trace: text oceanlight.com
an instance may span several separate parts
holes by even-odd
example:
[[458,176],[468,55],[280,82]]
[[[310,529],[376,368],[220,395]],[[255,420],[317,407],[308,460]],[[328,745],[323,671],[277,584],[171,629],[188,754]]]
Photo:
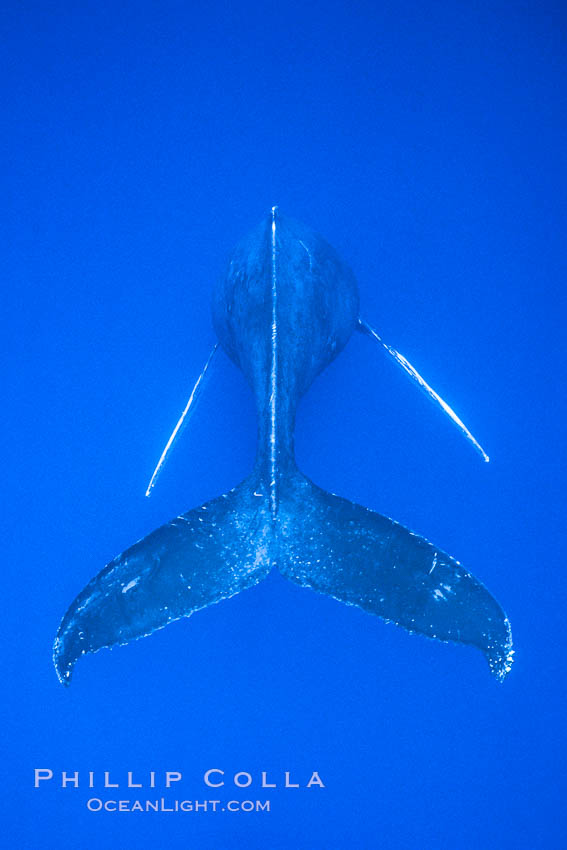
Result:
[[225,802],[218,800],[167,800],[163,798],[158,799],[132,800],[104,800],[95,797],[89,799],[86,804],[87,809],[92,812],[182,812],[187,813],[210,812],[270,812],[270,800],[230,800]]

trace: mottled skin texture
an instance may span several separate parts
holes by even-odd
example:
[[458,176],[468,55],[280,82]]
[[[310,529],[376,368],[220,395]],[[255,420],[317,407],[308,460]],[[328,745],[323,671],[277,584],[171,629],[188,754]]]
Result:
[[258,416],[258,453],[252,474],[232,491],[171,521],[121,554],[87,585],[65,615],[54,645],[54,661],[61,682],[68,684],[76,660],[83,654],[150,634],[168,623],[235,594],[263,579],[275,565],[286,578],[430,637],[474,645],[484,653],[495,676],[501,681],[512,666],[511,635],[508,620],[487,589],[448,555],[388,518],[318,488],[299,471],[295,463],[293,435],[297,403],[321,370],[340,352],[357,326],[359,317],[358,291],[353,274],[319,235],[274,211],[236,248],[226,275],[213,293],[213,323],[222,347],[244,373],[254,392]]
[[273,350],[273,275],[276,274],[276,345],[277,349],[275,419],[279,476],[285,475],[293,459],[293,432],[298,401],[319,373],[341,351],[357,325],[359,303],[356,282],[350,269],[344,265],[329,245],[302,225],[277,215],[275,221],[275,270],[272,219],[265,221],[238,246],[229,265],[227,275],[213,292],[213,324],[222,347],[244,373],[254,392],[259,422],[258,465],[265,464],[269,455],[271,419],[270,403]]

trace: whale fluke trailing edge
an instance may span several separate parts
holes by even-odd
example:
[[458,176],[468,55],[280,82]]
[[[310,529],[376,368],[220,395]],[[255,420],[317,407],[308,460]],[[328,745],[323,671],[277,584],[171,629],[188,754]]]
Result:
[[[475,646],[483,652],[495,677],[502,682],[511,667],[513,655],[510,622],[488,590],[453,558],[391,519],[319,488],[302,474],[295,463],[293,435],[297,403],[319,372],[340,352],[355,329],[378,341],[406,373],[448,415],[486,461],[488,456],[460,419],[401,354],[382,341],[375,330],[359,318],[358,290],[352,272],[320,236],[272,208],[269,216],[236,248],[226,275],[213,292],[213,323],[221,346],[242,370],[254,390],[259,424],[258,452],[253,472],[233,490],[168,522],[115,558],[78,595],[62,620],[54,645],[54,664],[61,683],[69,685],[76,660],[85,654],[143,637],[171,622],[234,595],[258,583],[275,567],[288,579],[428,637]],[[169,451],[193,409],[214,352],[214,347],[148,486],[148,496]]]

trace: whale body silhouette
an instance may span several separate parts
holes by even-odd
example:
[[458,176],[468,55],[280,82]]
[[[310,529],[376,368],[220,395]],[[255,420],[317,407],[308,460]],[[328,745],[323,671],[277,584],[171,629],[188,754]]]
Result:
[[404,358],[380,340],[376,332],[359,319],[359,297],[354,275],[325,240],[303,225],[281,215],[274,206],[267,218],[236,248],[226,275],[213,292],[213,323],[220,345],[246,376],[254,391],[259,425],[257,457],[251,475],[229,492],[170,521],[113,559],[81,592],[64,616],[54,644],[54,663],[61,683],[69,684],[75,662],[84,654],[146,636],[169,623],[257,584],[276,566],[285,578],[431,638],[473,645],[483,652],[494,675],[501,681],[510,670],[513,655],[510,624],[502,609],[484,586],[451,557],[391,519],[321,489],[299,472],[294,455],[294,427],[297,403],[321,370],[340,352],[355,329],[375,337],[434,400],[438,401],[485,457],[489,460],[463,424]]

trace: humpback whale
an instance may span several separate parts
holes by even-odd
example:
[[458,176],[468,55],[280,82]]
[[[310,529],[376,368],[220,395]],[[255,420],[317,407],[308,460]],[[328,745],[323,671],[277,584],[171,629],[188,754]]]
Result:
[[393,520],[318,487],[299,470],[294,455],[294,426],[298,402],[318,374],[340,353],[355,329],[378,342],[400,367],[447,414],[486,461],[488,456],[460,419],[401,354],[384,342],[374,329],[359,317],[359,296],[354,274],[322,237],[274,208],[234,251],[226,274],[213,291],[212,318],[218,341],[210,355],[148,487],[149,495],[171,446],[186,423],[219,345],[243,372],[254,392],[258,422],[258,444],[255,465],[247,478],[230,491],[169,521],[113,559],[78,595],[63,618],[54,643],[54,664],[61,684],[69,685],[75,663],[83,655],[149,635],[168,624],[259,583],[275,566],[285,578],[427,637],[475,646],[484,653],[492,673],[501,682],[511,668],[513,655],[510,625],[505,613],[483,584],[446,553]]

